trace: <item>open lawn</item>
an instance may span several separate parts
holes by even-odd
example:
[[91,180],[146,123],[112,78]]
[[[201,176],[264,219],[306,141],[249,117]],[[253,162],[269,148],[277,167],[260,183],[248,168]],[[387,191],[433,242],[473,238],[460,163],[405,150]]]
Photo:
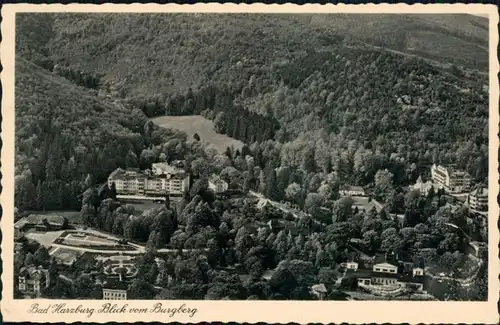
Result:
[[67,238],[62,241],[62,244],[70,246],[90,245],[93,244],[100,245],[104,245],[112,247],[112,246],[116,245],[116,242],[103,241],[101,242],[88,239],[89,240],[83,240],[72,238]]
[[55,240],[64,232],[62,231],[44,232],[30,231],[32,232],[25,233],[25,237],[32,240],[36,241],[45,247],[50,247]]
[[128,200],[120,199],[120,203],[123,205],[133,206],[135,210],[135,215],[138,216],[142,215],[143,212],[151,209],[158,208],[162,206],[162,204],[156,203],[152,201],[146,201]]
[[60,236],[54,241],[54,245],[63,245],[68,246],[67,248],[73,247],[77,250],[84,250],[86,249],[120,251],[133,251],[137,249],[137,246],[126,244],[120,244],[118,237],[93,230],[79,230],[71,231],[62,231]]
[[367,197],[361,197],[355,196],[357,197],[352,197],[350,198],[354,201],[353,208],[356,207],[360,210],[370,211],[376,205],[371,200],[370,203]]
[[156,124],[162,127],[181,130],[187,134],[190,139],[196,133],[199,135],[202,141],[206,141],[220,153],[224,152],[228,146],[234,146],[235,149],[241,149],[243,145],[241,141],[233,139],[226,135],[215,133],[213,122],[199,115],[194,115],[190,116],[165,116],[153,118],[152,121]]

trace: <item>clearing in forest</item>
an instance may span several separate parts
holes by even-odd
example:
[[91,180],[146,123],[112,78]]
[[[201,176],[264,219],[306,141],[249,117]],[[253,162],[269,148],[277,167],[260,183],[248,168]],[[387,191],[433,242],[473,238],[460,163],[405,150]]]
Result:
[[216,149],[219,153],[223,153],[227,147],[234,146],[235,149],[241,149],[244,143],[240,141],[223,134],[216,133],[213,122],[200,115],[191,115],[187,116],[164,116],[152,118],[152,121],[159,126],[166,128],[181,130],[187,134],[190,139],[196,133],[200,136],[201,140],[208,143]]

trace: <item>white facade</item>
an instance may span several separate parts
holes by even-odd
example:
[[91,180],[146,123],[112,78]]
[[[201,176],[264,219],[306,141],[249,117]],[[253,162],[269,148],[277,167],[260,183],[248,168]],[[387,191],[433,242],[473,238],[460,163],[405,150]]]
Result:
[[432,187],[433,187],[433,183],[431,181],[423,182],[420,176],[417,180],[417,181],[412,187],[413,190],[418,191],[423,195],[427,195]]
[[455,170],[434,164],[431,168],[431,175],[433,183],[436,188],[443,189],[448,192],[453,194],[467,192],[470,188],[472,180],[470,176],[467,172]]
[[414,267],[412,271],[413,275],[414,276],[422,276],[426,273],[425,272],[423,268],[416,267],[415,269]]
[[387,263],[382,263],[378,264],[375,264],[373,267],[373,271],[383,273],[387,273],[396,274],[397,272],[397,266]]
[[345,262],[347,263],[342,263],[344,264],[343,266],[348,269],[357,270],[359,266],[360,265],[356,262]]
[[469,195],[469,205],[471,209],[476,210],[483,211],[487,211],[488,209],[488,189],[486,188],[479,188],[472,191]]
[[180,194],[189,191],[190,177],[184,170],[170,166],[164,163],[154,164],[152,170],[153,175],[149,176],[143,172],[136,170],[125,170],[118,168],[109,175],[107,183],[110,188],[114,182],[117,194],[130,195],[164,195],[168,193],[173,194]]
[[103,288],[103,300],[127,300],[127,292],[126,290],[116,289],[109,289]]

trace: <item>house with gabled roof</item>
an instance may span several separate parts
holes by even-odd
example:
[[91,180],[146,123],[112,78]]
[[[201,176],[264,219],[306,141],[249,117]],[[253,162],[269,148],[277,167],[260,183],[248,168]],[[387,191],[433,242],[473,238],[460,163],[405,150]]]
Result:
[[30,266],[21,268],[18,278],[18,282],[19,290],[24,293],[40,294],[41,290],[50,286],[50,276],[48,270],[41,267],[42,266],[36,267],[32,265]]
[[27,217],[22,218],[16,222],[14,226],[18,231],[22,231],[28,228],[34,228],[40,231],[53,231],[60,230],[66,227],[67,223],[68,223],[66,218],[62,216],[58,215],[40,215],[32,214]]

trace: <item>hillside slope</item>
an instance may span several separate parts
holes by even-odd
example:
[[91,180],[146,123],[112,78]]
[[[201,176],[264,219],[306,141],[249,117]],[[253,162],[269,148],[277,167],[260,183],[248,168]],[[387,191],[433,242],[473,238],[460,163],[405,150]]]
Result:
[[[238,81],[243,76],[247,80],[248,71],[237,71],[237,64],[243,64],[242,70],[255,69],[294,59],[311,49],[320,50],[345,43],[362,42],[438,60],[445,63],[452,63],[486,71],[488,59],[487,46],[488,42],[487,19],[463,15],[349,15],[345,14],[325,15],[256,15],[240,14],[226,15],[208,14],[204,15],[188,14],[127,14],[121,15],[55,14],[45,17],[39,21],[19,15],[18,28],[24,37],[18,37],[18,50],[23,50],[23,55],[39,56],[44,53],[53,63],[73,67],[83,72],[101,74],[107,88],[115,88],[121,97],[150,97],[161,94],[172,94],[177,91],[184,92],[190,87],[197,88],[212,80],[230,83]],[[44,46],[36,37],[32,43],[26,39],[33,28],[40,30],[44,38]]]
[[175,138],[178,134],[165,131],[160,134],[151,131],[149,137],[144,137],[146,117],[141,111],[96,96],[93,92],[78,86],[18,56],[16,63],[16,120],[16,205],[20,208],[42,209],[79,208],[77,196],[95,182],[104,180],[112,169],[126,165],[137,166],[142,158],[138,158],[146,145],[156,145],[160,142],[155,137],[165,141]]

